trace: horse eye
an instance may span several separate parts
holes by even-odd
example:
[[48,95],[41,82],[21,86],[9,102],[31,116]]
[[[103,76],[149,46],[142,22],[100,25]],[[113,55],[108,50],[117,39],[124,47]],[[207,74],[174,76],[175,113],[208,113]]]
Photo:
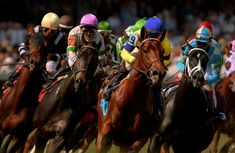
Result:
[[143,50],[146,55],[148,53],[148,51],[144,49],[145,50]]

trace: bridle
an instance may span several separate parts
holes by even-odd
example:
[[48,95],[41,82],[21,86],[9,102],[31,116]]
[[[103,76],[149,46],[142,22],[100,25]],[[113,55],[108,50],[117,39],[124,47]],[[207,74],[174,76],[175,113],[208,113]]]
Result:
[[196,47],[197,48],[194,48],[190,49],[188,55],[186,59],[186,64],[185,64],[187,68],[188,69],[184,69],[187,70],[187,73],[189,77],[192,77],[194,73],[199,72],[201,72],[202,74],[206,74],[205,73],[201,65],[201,61],[199,58],[198,64],[194,67],[191,69],[189,63],[189,56],[193,51],[197,50],[202,52],[205,53],[205,54],[209,59],[208,54],[204,49]]
[[[76,74],[80,72],[86,72],[88,69],[88,65],[85,66],[87,67],[81,68],[80,67],[75,69],[74,70],[75,75]],[[89,45],[85,45],[81,47],[80,50],[81,50],[85,48],[90,48],[91,50],[89,51],[92,51],[98,54],[98,50],[96,48]],[[85,50],[83,51],[78,53],[77,58],[78,56],[77,60],[78,59],[87,51]]]
[[[74,65],[79,63],[75,63],[73,66],[72,73],[73,71],[74,81],[75,85],[74,83],[75,91],[77,92],[81,83],[81,80],[77,80],[76,77],[77,74],[81,72],[85,72],[89,73],[88,68],[89,65],[88,64],[81,68],[80,66],[76,66]],[[93,53],[98,56],[98,51],[95,47],[88,45],[84,45],[80,48],[80,52],[78,53],[76,62],[78,62],[79,58],[85,53],[89,54]],[[89,48],[92,50],[89,50],[89,53],[86,49],[85,51],[85,48]],[[82,50],[84,51],[81,51]]]
[[[161,59],[158,57],[151,61],[152,62],[148,65],[143,58],[143,56],[140,57],[142,65],[143,63],[144,69],[145,70],[142,70],[139,68],[134,65],[136,64],[133,64],[132,68],[136,70],[138,72],[142,74],[148,78],[149,80],[150,78],[150,76],[152,71],[150,69],[153,64],[153,63],[157,62],[161,62]],[[159,40],[155,38],[148,38],[144,40],[143,40],[140,45],[139,50],[140,51],[145,43],[150,41],[152,42],[156,42],[158,43],[161,50],[163,50],[163,49],[161,45]]]

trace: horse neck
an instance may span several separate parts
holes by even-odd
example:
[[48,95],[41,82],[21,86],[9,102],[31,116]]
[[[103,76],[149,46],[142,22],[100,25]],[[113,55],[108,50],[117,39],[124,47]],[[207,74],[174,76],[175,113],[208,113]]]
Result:
[[229,82],[227,78],[225,78],[222,83],[222,88],[221,86],[220,92],[225,98],[230,100],[231,98],[231,100],[234,99],[235,99],[235,93],[233,92],[232,91],[229,86]]
[[178,90],[179,92],[184,94],[185,95],[189,94],[187,93],[191,93],[195,92],[196,95],[196,93],[200,93],[202,92],[202,88],[201,87],[197,88],[193,86],[193,84],[187,79],[189,78],[182,78],[182,79],[178,88]]
[[[147,88],[148,87],[147,84],[148,82],[146,81],[148,81],[145,75],[144,75],[136,70],[137,69],[132,68],[132,70],[130,72],[129,79],[132,83],[133,90],[134,89],[139,89],[143,90],[143,88]],[[140,87],[142,88],[139,88]]]

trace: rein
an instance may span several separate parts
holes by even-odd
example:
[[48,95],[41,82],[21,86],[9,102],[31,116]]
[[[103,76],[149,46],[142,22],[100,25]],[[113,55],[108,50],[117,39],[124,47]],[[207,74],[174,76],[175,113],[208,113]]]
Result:
[[[80,72],[85,72],[89,73],[88,70],[88,64],[86,65],[84,66],[86,67],[80,68],[79,64],[78,66],[75,66],[75,64],[78,64],[78,59],[79,61],[80,57],[88,50],[84,50],[80,52],[77,57],[76,61],[77,63],[76,62],[73,66],[73,70],[72,70],[74,78],[74,83],[75,91],[77,92],[79,88],[79,87],[81,81],[80,80],[76,80],[76,74],[78,74]],[[98,52],[96,48],[92,46],[88,45],[83,45],[80,49],[80,50],[85,48],[92,49],[90,50],[94,52],[90,52],[87,54],[93,53],[97,53],[98,55]]]
[[[78,68],[74,69],[73,73],[74,71],[74,75],[75,75],[80,72],[86,72],[87,70],[88,65],[85,66],[87,67],[76,69]],[[88,45],[85,45],[81,47],[80,50],[84,48],[89,48],[96,52],[98,52],[96,48],[92,46]],[[79,57],[81,57],[81,56],[85,51],[81,52],[80,52],[77,57],[78,57],[77,59],[78,61]]]
[[[145,70],[141,70],[141,69],[135,66],[134,67],[134,63],[132,67],[134,69],[141,74],[145,75],[149,80],[149,76],[146,74],[149,72],[149,68],[153,65],[153,63],[160,61],[160,58],[157,58],[152,61],[151,62],[149,66],[146,66],[148,65],[144,62],[143,57],[142,55],[141,58],[141,64],[142,62]],[[154,38],[148,38],[144,40],[143,40],[141,44],[140,45],[140,50],[144,44],[149,41],[153,41],[151,42],[155,41],[159,43],[157,44],[160,44],[160,41],[158,39]]]

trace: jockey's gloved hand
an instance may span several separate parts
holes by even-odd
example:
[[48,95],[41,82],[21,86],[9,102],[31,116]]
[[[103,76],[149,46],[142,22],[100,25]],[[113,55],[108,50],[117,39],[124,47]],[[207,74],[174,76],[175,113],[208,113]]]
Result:
[[19,56],[22,58],[27,64],[29,60],[27,55],[28,54],[24,53]]

